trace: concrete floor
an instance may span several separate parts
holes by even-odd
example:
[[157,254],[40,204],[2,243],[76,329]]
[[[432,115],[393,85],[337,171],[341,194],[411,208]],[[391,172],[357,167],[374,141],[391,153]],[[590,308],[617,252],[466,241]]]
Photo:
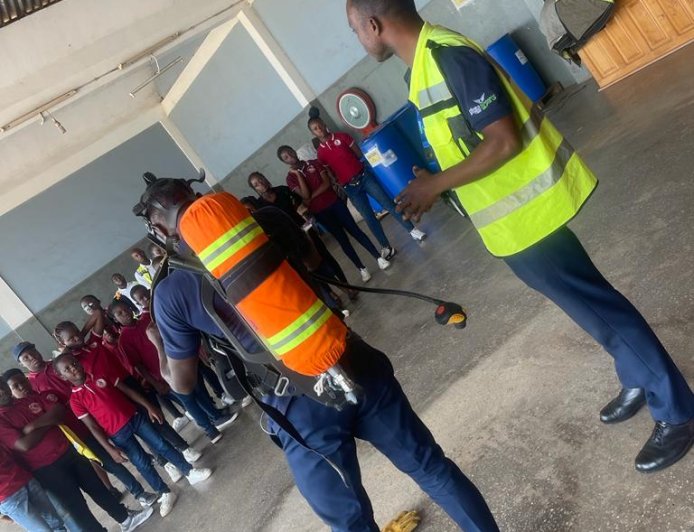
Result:
[[[537,532],[574,531],[694,531],[694,452],[666,472],[642,475],[633,470],[634,457],[652,430],[652,421],[646,409],[626,424],[610,427],[600,424],[597,411],[620,389],[609,357],[553,305],[524,287],[501,262],[488,255],[470,224],[438,205],[421,225],[431,236],[418,246],[388,218],[383,222],[400,252],[391,270],[373,275],[372,285],[407,288],[460,301],[470,312],[467,330],[444,329],[434,324],[432,308],[416,302],[363,295],[348,322],[366,339],[389,354],[409,399],[447,452],[483,491],[503,530]],[[694,130],[694,47],[690,46],[601,94],[591,84],[576,87],[552,106],[552,117],[600,177],[602,184],[572,226],[602,272],[642,310],[693,385],[694,361],[689,339],[694,337],[694,292],[692,288],[694,172],[692,141]],[[258,428],[258,410],[250,406],[218,447],[207,447],[201,463],[216,468],[212,479],[196,489],[179,483],[180,503],[166,520],[154,516],[141,531],[316,531],[325,529],[297,492],[281,454]],[[403,509],[416,508],[423,514],[421,532],[456,530],[446,515],[366,443],[359,447],[365,486],[372,497],[378,522],[382,524]],[[191,426],[183,434],[200,448],[207,444]]]

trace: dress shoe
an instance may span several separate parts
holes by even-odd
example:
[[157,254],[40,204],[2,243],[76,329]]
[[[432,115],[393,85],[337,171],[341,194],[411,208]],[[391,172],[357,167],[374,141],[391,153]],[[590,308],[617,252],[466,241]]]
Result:
[[617,423],[628,419],[635,415],[638,411],[645,403],[645,391],[641,388],[622,388],[618,396],[608,403],[600,412],[600,419],[604,424]]
[[673,464],[685,456],[694,443],[694,419],[682,424],[675,425],[658,420],[651,436],[635,459],[635,468],[641,472],[654,472],[665,468]]

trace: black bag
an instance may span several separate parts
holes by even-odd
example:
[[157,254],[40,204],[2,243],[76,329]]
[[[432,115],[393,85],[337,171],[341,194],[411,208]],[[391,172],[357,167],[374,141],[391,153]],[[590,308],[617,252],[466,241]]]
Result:
[[592,36],[604,28],[612,16],[615,6],[614,0],[545,0],[540,19],[540,28],[547,38],[550,49],[564,58],[580,65],[580,59],[578,51]]

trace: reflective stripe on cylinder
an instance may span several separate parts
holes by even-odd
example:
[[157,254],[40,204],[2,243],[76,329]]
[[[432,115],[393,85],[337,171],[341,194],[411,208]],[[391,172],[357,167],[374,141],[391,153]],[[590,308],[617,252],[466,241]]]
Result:
[[240,202],[229,193],[217,193],[200,198],[189,207],[180,220],[180,231],[183,238],[198,256],[208,270],[231,292],[234,288],[225,284],[241,282],[252,287],[234,306],[250,325],[272,354],[289,368],[304,375],[319,375],[335,364],[344,352],[347,329],[337,316],[333,314],[293,268],[283,259],[269,274],[263,273],[261,278],[252,278],[260,271],[266,271],[253,260],[263,257],[261,249],[268,243],[268,238]]

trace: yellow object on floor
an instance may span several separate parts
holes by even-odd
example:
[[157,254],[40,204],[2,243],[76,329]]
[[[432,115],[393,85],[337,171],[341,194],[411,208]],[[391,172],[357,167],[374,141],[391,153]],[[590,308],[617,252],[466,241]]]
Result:
[[396,518],[391,521],[383,528],[381,532],[409,532],[417,528],[421,520],[421,518],[416,511],[402,511]]

